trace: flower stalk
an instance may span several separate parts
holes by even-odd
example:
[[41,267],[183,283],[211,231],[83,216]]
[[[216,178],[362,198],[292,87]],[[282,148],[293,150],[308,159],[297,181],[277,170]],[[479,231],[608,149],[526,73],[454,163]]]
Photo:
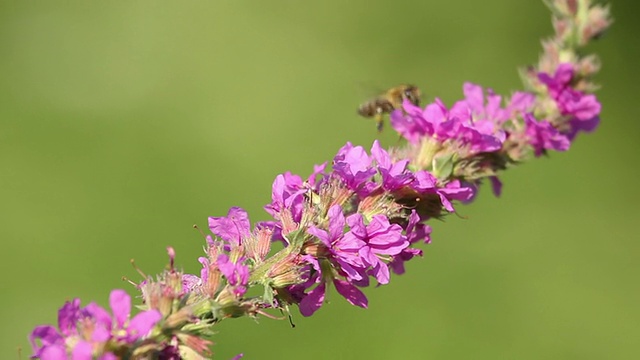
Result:
[[[611,22],[608,6],[593,5],[589,0],[545,0],[553,15],[554,36],[543,41],[543,52],[537,65],[520,70],[526,91],[516,92],[505,98],[475,84],[467,83],[462,87],[465,98],[448,107],[439,98],[422,108],[407,100],[390,114],[391,126],[407,141],[402,145],[384,150],[376,140],[369,151],[349,143],[338,150],[330,165],[318,165],[306,179],[288,172],[277,176],[272,187],[272,201],[264,207],[273,219],[251,226],[247,212],[240,208],[231,208],[226,216],[209,218],[208,225],[212,235],[205,235],[205,255],[197,260],[203,265],[199,275],[185,274],[174,268],[175,253],[169,248],[169,267],[156,277],[147,276],[136,286],[142,295],[141,313],[130,319],[130,298],[123,290],[114,290],[109,297],[113,315],[93,303],[81,308],[79,299],[68,302],[60,309],[58,326],[37,326],[31,335],[35,359],[203,359],[211,356],[213,325],[225,319],[244,316],[277,318],[271,312],[289,313],[294,304],[303,316],[311,316],[323,306],[328,288],[332,287],[351,304],[366,308],[369,302],[361,289],[373,283],[388,284],[392,275],[405,273],[404,263],[424,254],[419,245],[430,243],[432,228],[426,223],[455,212],[454,204],[472,202],[482,183],[488,179],[495,194],[501,194],[500,174],[505,170],[551,151],[567,151],[580,132],[592,132],[599,123],[600,104],[592,93],[598,87],[591,81],[601,65],[594,55],[581,55],[581,48],[602,35]],[[271,247],[278,242],[284,245],[279,251]]]

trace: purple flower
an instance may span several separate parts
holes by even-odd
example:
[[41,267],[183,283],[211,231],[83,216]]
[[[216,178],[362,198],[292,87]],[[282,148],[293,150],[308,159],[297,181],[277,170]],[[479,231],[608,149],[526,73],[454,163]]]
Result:
[[368,225],[364,225],[364,220],[361,214],[357,213],[349,216],[346,220],[351,230],[343,236],[351,241],[361,240],[366,244],[358,251],[365,265],[372,266],[370,271],[380,284],[388,284],[390,276],[388,266],[379,256],[390,255],[397,255],[410,244],[403,234],[401,226],[397,224],[390,224],[386,216],[379,214],[374,216]]
[[76,335],[76,324],[78,320],[82,315],[80,304],[80,299],[77,298],[72,301],[65,303],[62,308],[59,309],[58,314],[58,318],[59,328],[62,335],[65,336]]
[[307,191],[300,176],[287,172],[277,176],[272,186],[272,201],[270,205],[265,206],[265,210],[275,218],[279,219],[282,212],[286,209],[290,209],[294,221],[299,222],[301,217],[304,203],[304,198],[303,194]]
[[344,230],[346,222],[340,205],[333,205],[328,212],[329,222],[329,231],[322,230],[314,226],[310,226],[307,232],[312,235],[316,236],[324,245],[327,249],[328,253],[326,257],[343,276],[350,280],[362,280],[365,266],[360,259],[359,252],[362,247],[366,245],[364,241],[356,238],[344,236]]
[[[306,295],[299,303],[299,308],[302,315],[306,317],[313,315],[323,304],[326,296],[326,281],[322,280],[317,286],[308,293]],[[343,296],[347,301],[353,305],[364,308],[368,308],[368,301],[365,295],[354,285],[347,281],[336,279],[331,279],[334,285],[339,294]]]
[[61,347],[55,346],[56,347],[52,346],[48,347],[42,348],[42,352],[38,356],[39,359],[44,360],[67,360],[68,358],[64,347],[60,346]]
[[209,227],[212,233],[233,245],[238,246],[242,243],[242,239],[247,238],[250,234],[250,223],[246,211],[238,207],[231,207],[226,217],[209,217]]
[[106,310],[94,303],[90,303],[85,309],[90,316],[96,320],[97,328],[104,327],[105,333],[100,335],[105,341],[111,333],[117,340],[132,343],[136,341],[149,333],[162,316],[157,310],[149,310],[138,313],[133,319],[129,320],[131,308],[131,297],[123,290],[116,289],[111,292],[109,300],[113,315],[113,319]]
[[404,263],[412,259],[417,256],[423,256],[423,251],[416,248],[409,247],[402,250],[402,252],[397,255],[393,257],[393,259],[389,264],[390,269],[397,275],[401,275],[405,273],[405,267]]
[[493,192],[496,197],[500,197],[502,190],[502,183],[498,177],[496,176],[490,176],[489,179],[492,189]]
[[[34,353],[33,357],[43,358],[45,355],[51,359],[66,359],[66,351],[64,338],[53,326],[45,325],[35,327],[30,336],[30,340]],[[41,345],[37,345],[36,339],[40,339]],[[62,327],[60,323],[60,316],[59,318],[59,327],[62,333]],[[70,337],[72,333],[68,333],[64,336]],[[65,305],[69,304],[68,301]],[[75,301],[80,299],[75,299]]]
[[[201,279],[205,279],[208,277],[206,276],[202,276],[202,278],[199,277],[195,275],[189,274],[184,274],[182,277],[182,294],[184,294],[195,291],[197,289],[203,284],[203,280]],[[201,270],[204,271],[205,269]]]
[[[327,163],[328,162],[325,162],[319,165],[314,165],[314,170],[312,173],[308,178],[306,182],[310,188],[315,189],[322,183],[317,180],[319,174],[320,175],[324,175],[324,171],[326,167]],[[321,176],[321,180],[325,178],[325,176]]]
[[515,92],[511,97],[505,109],[505,117],[508,119],[512,119],[518,114],[522,114],[532,111],[536,99],[534,94],[526,92]]
[[435,194],[439,197],[443,207],[448,211],[451,212],[455,211],[451,201],[455,200],[464,201],[470,200],[474,195],[474,189],[472,186],[464,185],[458,180],[454,180],[446,184],[445,187],[438,187],[436,178],[426,170],[421,170],[415,173],[415,180],[410,186],[421,195],[428,194]]
[[371,166],[372,160],[366,152],[360,145],[355,147],[349,142],[344,146],[342,147],[334,158],[333,163],[333,170],[343,181],[348,188],[356,192],[362,189],[370,178],[376,173],[376,169]]
[[571,87],[574,76],[574,72],[573,65],[569,63],[562,63],[557,68],[553,76],[546,73],[539,73],[538,78],[546,86],[550,96],[555,100],[561,115],[569,117],[569,121],[570,129],[565,132],[569,139],[573,140],[579,131],[591,132],[596,129],[599,123],[599,114],[602,107],[594,95],[588,95],[576,90]]
[[[287,242],[283,232],[287,233],[293,230],[292,226],[298,224],[301,220],[305,202],[305,195],[308,195],[309,191],[317,191],[326,178],[324,171],[326,167],[326,162],[319,165],[315,165],[313,173],[308,177],[306,181],[302,181],[301,177],[288,172],[277,176],[272,185],[272,202],[264,207],[267,212],[274,217],[277,221],[269,221],[258,223],[258,227],[268,228],[272,230],[273,240],[281,240]],[[320,174],[320,180],[317,179]]]
[[526,134],[529,140],[530,145],[533,147],[535,156],[538,157],[544,154],[546,150],[567,151],[570,146],[570,141],[568,137],[562,134],[547,121],[537,121],[532,114],[526,114],[525,116]]
[[[207,257],[199,257],[198,260],[202,266],[200,273],[200,277],[190,274],[182,274],[182,295],[189,293],[197,293],[212,297],[216,295],[219,283],[211,283],[212,277],[210,277],[210,272],[218,271],[215,264],[213,266]],[[208,250],[218,245],[208,242]],[[218,280],[215,276],[213,279]]]
[[[63,305],[58,314],[59,331],[52,326],[39,326],[34,329],[30,337],[35,357],[45,360],[50,359],[67,359],[67,354],[71,354],[74,360],[98,358],[107,360],[117,358],[111,352],[102,352],[106,343],[113,340],[121,344],[132,344],[149,333],[163,316],[156,310],[142,311],[130,320],[131,298],[124,290],[112,290],[110,297],[110,304],[113,316],[95,303],[91,303],[82,309],[79,308],[80,300],[76,299]],[[39,339],[42,345],[36,344]]]
[[465,100],[458,101],[452,106],[450,111],[453,116],[465,120],[470,120],[474,122],[479,121],[488,121],[492,123],[499,124],[507,120],[506,114],[505,110],[501,108],[501,96],[495,94],[491,89],[487,89],[486,103],[485,100],[484,91],[481,86],[468,82],[463,85],[463,92],[465,96]]
[[241,259],[235,263],[230,260],[228,255],[224,254],[220,254],[217,259],[217,265],[220,270],[227,280],[228,284],[232,286],[233,291],[237,298],[244,295],[247,290],[246,286],[249,279],[249,271],[248,267],[242,264]]
[[569,63],[561,63],[557,68],[555,73],[551,76],[548,74],[542,72],[538,74],[538,78],[542,83],[546,85],[550,96],[555,99],[559,98],[563,92],[570,88],[570,83],[573,77],[573,65]]
[[[405,231],[406,237],[410,244],[413,244],[421,241],[427,244],[431,242],[430,235],[432,230],[431,227],[420,222],[420,218],[418,214],[415,210],[412,210]],[[407,247],[398,254],[394,256],[392,260],[389,264],[390,269],[395,273],[399,275],[404,273],[405,271],[404,263],[417,256],[423,256],[423,251],[415,248]]]
[[466,202],[470,200],[474,195],[475,189],[471,185],[463,183],[458,180],[453,180],[448,182],[445,186],[438,189],[438,193],[441,197],[441,199],[445,198],[450,201],[458,200],[456,201]]
[[[479,127],[478,122],[481,122],[483,127],[490,129],[498,135],[500,126],[505,122],[521,114],[528,112],[532,109],[535,102],[535,95],[530,93],[522,92],[517,92],[513,94],[505,108],[501,107],[502,98],[490,89],[486,90],[486,98],[485,92],[481,86],[471,83],[464,83],[463,90],[466,99],[456,102],[451,108],[450,113],[464,121],[469,121],[475,123],[475,127]],[[491,133],[486,130],[485,133]]]
[[391,122],[394,128],[404,137],[412,143],[416,143],[425,137],[430,138],[438,142],[452,141],[468,155],[472,155],[482,152],[492,152],[500,149],[507,135],[492,121],[484,120],[474,120],[471,108],[463,109],[466,104],[458,105],[454,112],[450,112],[442,102],[436,98],[435,102],[426,106],[424,110],[407,101],[403,103],[404,112],[395,110],[391,115]]
[[413,175],[407,170],[407,166],[410,160],[403,160],[393,163],[390,156],[386,150],[382,149],[378,141],[376,139],[371,149],[371,153],[377,164],[377,167],[382,179],[382,188],[387,191],[391,192],[399,189],[409,184],[413,181]]
[[303,298],[299,304],[299,308],[302,315],[306,317],[313,315],[323,304],[324,302],[326,291],[326,286],[324,281],[322,281]]
[[225,278],[231,292],[238,298],[242,297],[247,291],[247,286],[250,275],[249,267],[243,264],[247,257],[241,256],[230,257],[227,253],[222,252],[223,248],[219,245],[213,244],[209,244],[207,251],[209,257],[201,257],[197,259],[202,265],[200,276],[185,274],[182,277],[183,293],[193,292],[213,299],[217,296],[223,284],[221,281],[221,275]]
[[[319,239],[326,248],[325,252],[321,252],[322,260],[308,255],[304,257],[312,266],[317,276],[307,283],[307,288],[317,282],[319,284],[304,296],[300,302],[300,311],[305,316],[310,316],[321,307],[324,301],[327,281],[331,280],[338,292],[351,304],[366,308],[368,303],[365,295],[356,287],[355,283],[364,283],[366,278],[365,272],[367,265],[362,262],[359,252],[366,244],[363,240],[357,238],[344,236],[346,222],[340,205],[333,205],[328,212],[329,224],[328,232],[312,225],[307,232]],[[326,261],[331,265],[331,270],[320,265],[320,261]],[[335,278],[336,274],[344,276],[346,280]]]
[[333,279],[333,283],[338,293],[344,297],[350,304],[364,308],[368,308],[368,301],[365,295],[353,284],[347,281],[342,280],[338,279]]

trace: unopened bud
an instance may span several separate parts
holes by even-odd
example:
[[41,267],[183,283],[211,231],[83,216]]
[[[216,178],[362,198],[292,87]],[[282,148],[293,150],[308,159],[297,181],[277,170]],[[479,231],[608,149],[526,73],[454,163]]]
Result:
[[581,44],[585,44],[593,39],[598,39],[605,32],[612,22],[609,11],[609,7],[595,6],[590,9],[584,22],[584,26],[582,30],[581,39]]
[[245,249],[246,255],[257,263],[261,263],[266,257],[270,250],[271,244],[271,239],[273,234],[273,230],[268,228],[260,228],[251,236],[243,240],[243,244]]
[[280,214],[280,218],[282,226],[282,232],[283,236],[285,236],[290,233],[298,229],[298,224],[294,221],[293,216],[291,212],[288,208],[284,208]]
[[172,328],[179,328],[185,324],[191,321],[193,314],[189,307],[184,307],[177,311],[173,313],[167,317],[163,327],[171,329]]
[[291,253],[273,265],[267,272],[266,277],[270,279],[270,282],[274,288],[278,288],[300,283],[300,277],[301,261],[299,255]]
[[403,208],[403,206],[397,203],[394,197],[380,188],[378,191],[361,200],[358,206],[358,210],[368,223],[375,216],[381,214],[389,218],[395,217]]
[[192,335],[183,333],[178,333],[177,336],[180,342],[190,349],[197,353],[197,354],[203,356],[211,354],[209,348],[214,343],[212,341]]

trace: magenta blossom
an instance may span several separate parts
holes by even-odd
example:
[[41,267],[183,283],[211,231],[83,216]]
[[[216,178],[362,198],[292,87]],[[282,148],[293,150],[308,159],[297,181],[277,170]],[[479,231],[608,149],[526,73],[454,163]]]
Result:
[[494,93],[491,89],[487,89],[486,102],[485,100],[484,91],[481,86],[468,82],[463,85],[463,91],[465,99],[457,102],[452,106],[450,112],[460,119],[467,119],[475,122],[480,121],[487,121],[491,123],[499,124],[507,120],[505,111],[501,107],[501,96]]
[[[300,302],[300,311],[305,316],[309,316],[319,309],[324,301],[327,282],[331,281],[338,292],[351,304],[366,308],[368,303],[366,297],[355,285],[365,286],[369,283],[366,273],[367,268],[374,274],[380,283],[388,283],[388,266],[376,256],[381,255],[395,255],[408,246],[408,242],[402,234],[402,229],[398,224],[391,225],[383,215],[376,215],[366,227],[360,214],[355,214],[346,219],[340,206],[334,204],[328,212],[329,222],[328,231],[312,226],[308,229],[308,233],[318,238],[326,248],[326,254],[320,255],[330,263],[330,269],[321,265],[320,260],[310,256],[304,257],[312,266],[316,275],[306,286],[310,286],[317,282],[316,287],[304,296]],[[345,226],[349,222],[351,230],[345,233]],[[338,276],[346,278],[341,280]]]
[[242,258],[235,262],[231,261],[227,254],[219,254],[217,261],[217,265],[231,287],[232,286],[235,297],[241,297],[246,293],[247,289],[246,287],[249,279],[249,268],[245,265],[242,264]]
[[413,181],[413,174],[406,168],[410,160],[401,160],[393,163],[391,158],[387,151],[382,148],[376,139],[371,149],[371,153],[377,164],[377,168],[381,176],[381,185],[384,190],[391,192],[399,189],[409,184]]
[[301,217],[304,203],[304,194],[307,190],[300,176],[287,172],[277,176],[272,186],[272,201],[269,205],[265,206],[265,210],[275,218],[279,219],[282,212],[287,208],[291,213],[294,221],[299,222]]
[[398,132],[410,142],[417,143],[424,138],[430,138],[440,143],[451,141],[470,155],[485,152],[492,152],[500,149],[506,137],[505,132],[496,127],[493,122],[485,120],[477,121],[473,120],[471,109],[463,111],[458,107],[455,113],[449,111],[440,99],[436,98],[435,102],[428,105],[423,109],[407,101],[403,103],[404,113],[399,110],[393,112],[390,117],[392,125]]
[[[312,315],[321,307],[324,302],[326,294],[326,280],[323,280],[301,300],[299,304],[299,308],[302,315],[307,317]],[[365,295],[354,285],[347,281],[334,278],[331,280],[339,294],[343,296],[350,304],[364,308],[368,308],[368,301]]]
[[538,78],[546,86],[550,96],[555,100],[561,115],[569,117],[570,129],[565,132],[571,141],[581,131],[590,132],[596,129],[599,123],[599,114],[602,107],[593,94],[585,94],[573,88],[571,83],[574,79],[574,69],[572,64],[568,63],[562,63],[557,67],[556,71],[552,76],[546,73],[539,73]]
[[448,183],[443,187],[439,187],[437,178],[427,171],[423,170],[415,172],[415,178],[411,186],[414,190],[420,194],[436,194],[438,195],[443,206],[448,212],[454,212],[455,210],[452,203],[453,200],[457,200],[465,202],[471,200],[475,193],[475,188],[469,185],[464,185],[458,180],[454,180]]
[[315,165],[313,173],[304,182],[300,176],[287,172],[277,176],[272,185],[272,202],[263,208],[277,220],[259,223],[258,226],[273,229],[273,239],[287,241],[281,232],[285,230],[288,232],[294,229],[287,228],[283,230],[283,220],[290,220],[296,224],[301,221],[305,200],[305,196],[311,191],[317,191],[322,184],[326,177],[322,176],[318,181],[318,175],[324,175],[324,171],[326,166],[326,162],[320,165]]
[[238,206],[230,208],[226,217],[209,217],[209,227],[212,233],[231,244],[238,247],[242,242],[242,239],[247,238],[250,234],[250,224],[247,212]]
[[351,230],[344,235],[350,241],[362,241],[366,244],[359,250],[359,254],[362,258],[364,264],[370,266],[370,271],[380,284],[388,284],[390,275],[388,267],[381,257],[388,255],[397,255],[410,244],[402,233],[402,227],[397,224],[390,224],[386,216],[379,214],[374,216],[369,224],[365,226],[364,219],[361,214],[357,213],[349,216],[346,220]]
[[[366,268],[359,255],[359,251],[366,245],[364,241],[358,239],[345,237],[344,232],[346,222],[340,205],[333,205],[328,212],[329,222],[329,232],[313,226],[309,227],[308,233],[319,239],[326,249],[326,254],[320,254],[331,266],[330,270],[320,265],[319,260],[311,256],[305,256],[306,260],[311,264],[316,274],[315,280],[310,281],[306,286],[312,286],[314,282],[319,284],[303,297],[300,303],[300,311],[305,316],[309,316],[319,309],[324,301],[327,281],[331,281],[339,292],[350,304],[366,308],[368,303],[366,297],[353,283],[362,282],[366,276],[365,272]],[[338,275],[347,278],[343,280],[336,277]]]
[[515,92],[511,97],[505,109],[504,117],[507,119],[511,119],[515,118],[519,114],[524,114],[533,110],[536,98],[534,94],[527,92]]
[[[431,242],[430,234],[432,230],[430,226],[420,222],[420,218],[416,211],[412,209],[405,232],[407,240],[411,245],[420,242],[427,244]],[[417,248],[407,247],[398,254],[393,256],[393,260],[389,264],[390,269],[395,273],[399,275],[405,273],[405,268],[404,263],[414,258],[414,257],[423,255],[423,251]]]
[[544,154],[548,150],[565,151],[569,149],[570,145],[570,141],[568,137],[562,134],[547,121],[537,121],[530,113],[525,115],[526,134],[529,140],[529,144],[533,147],[535,156],[538,157]]
[[328,254],[326,256],[340,275],[344,276],[350,280],[361,280],[365,267],[359,255],[360,249],[366,245],[364,241],[356,238],[343,236],[346,222],[340,205],[333,205],[328,212],[329,222],[329,232],[323,230],[311,225],[306,232],[318,238],[327,249]]
[[528,112],[532,109],[536,98],[533,94],[524,92],[517,92],[513,94],[505,108],[501,107],[502,97],[496,94],[490,89],[485,90],[479,85],[471,83],[466,83],[462,86],[465,99],[457,102],[452,106],[450,112],[460,119],[475,122],[477,127],[479,122],[487,128],[493,128],[495,132],[507,121],[521,114]]
[[[351,282],[339,279],[335,277],[330,273],[324,273],[318,260],[309,255],[304,258],[310,263],[314,275],[310,276],[304,284],[297,285],[291,288],[296,288],[295,292],[299,298],[299,309],[302,315],[306,317],[313,315],[323,304],[326,296],[326,284],[330,281],[334,286],[340,295],[342,295],[350,304],[364,308],[368,308],[368,301],[365,295]],[[303,290],[314,286],[312,285],[317,284],[312,290],[305,294]]]
[[[92,359],[96,358],[105,360],[116,359],[115,355],[109,352],[104,352],[105,344],[111,342],[131,345],[148,334],[163,316],[156,310],[149,310],[141,312],[130,320],[131,298],[124,290],[112,290],[109,300],[113,315],[109,314],[106,310],[92,302],[83,309],[79,309],[80,299],[75,299],[71,302],[67,302],[60,310],[58,315],[59,331],[48,325],[36,327],[32,333],[30,338],[35,357],[45,360],[50,359],[68,359],[69,353],[74,360]],[[41,345],[36,344],[39,338]]]
[[366,186],[367,182],[376,172],[375,168],[371,167],[372,159],[361,146],[354,146],[349,142],[338,151],[333,161],[333,170],[343,181],[346,186],[353,191],[358,192]]

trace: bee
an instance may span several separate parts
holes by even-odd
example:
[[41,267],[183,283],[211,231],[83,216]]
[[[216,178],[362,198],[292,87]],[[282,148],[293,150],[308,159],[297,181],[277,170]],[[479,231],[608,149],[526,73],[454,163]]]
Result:
[[391,88],[385,92],[370,100],[360,105],[357,111],[359,115],[368,118],[375,117],[377,128],[379,132],[383,130],[383,118],[384,114],[390,114],[395,108],[401,108],[403,100],[406,99],[418,107],[420,100],[421,93],[417,86],[407,84],[403,84]]

